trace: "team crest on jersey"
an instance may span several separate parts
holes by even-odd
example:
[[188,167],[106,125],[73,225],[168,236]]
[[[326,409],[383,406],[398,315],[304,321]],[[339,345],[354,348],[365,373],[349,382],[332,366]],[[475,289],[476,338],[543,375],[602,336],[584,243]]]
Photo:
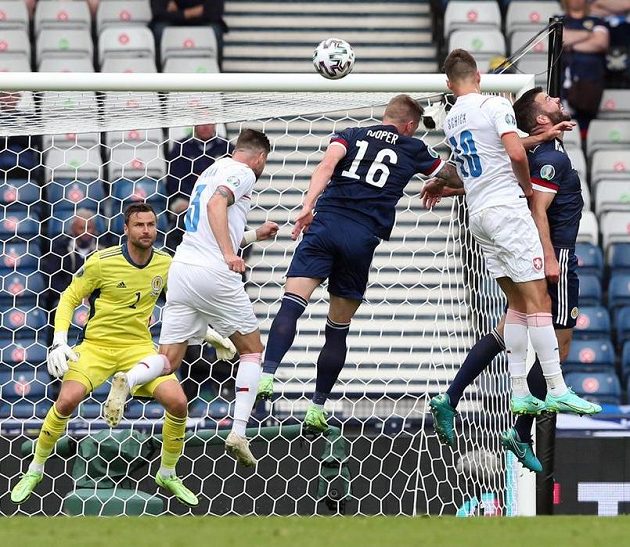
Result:
[[75,272],[75,276],[77,277],[81,277],[83,276],[85,272],[85,268],[82,266],[80,269]]
[[514,116],[512,114],[508,113],[505,117],[505,122],[509,125],[516,125],[516,121]]
[[240,185],[240,180],[235,176],[230,176],[225,180],[234,187],[236,188],[237,187]]
[[540,257],[535,257],[533,260],[533,265],[535,269],[535,270],[539,271],[542,269],[543,265],[543,259]]
[[161,293],[164,285],[164,281],[162,277],[158,275],[153,278],[151,282],[152,289],[151,294],[151,296],[156,297]]
[[546,164],[541,168],[540,173],[542,178],[546,180],[552,180],[555,176],[555,169],[552,165],[548,164]]
[[579,314],[579,308],[577,307],[573,307],[570,314],[572,319],[577,319],[577,318]]

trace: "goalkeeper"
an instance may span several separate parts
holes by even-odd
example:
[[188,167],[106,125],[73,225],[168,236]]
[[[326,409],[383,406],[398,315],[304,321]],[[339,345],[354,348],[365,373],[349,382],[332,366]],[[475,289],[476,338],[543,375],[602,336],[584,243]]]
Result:
[[[125,209],[124,230],[128,242],[93,253],[63,293],[56,312],[54,340],[48,354],[48,369],[51,375],[64,378],[58,398],[46,416],[37,440],[33,462],[11,492],[11,500],[18,505],[27,500],[43,476],[44,464],[52,452],[56,442],[63,434],[72,413],[83,399],[116,372],[115,378],[122,376],[140,361],[145,362],[162,358],[155,350],[148,326],[156,301],[165,288],[171,257],[166,253],[152,248],[157,236],[156,214],[148,204],[134,204]],[[187,416],[187,399],[175,375],[170,373],[134,388],[134,395],[155,398],[165,409],[161,465],[154,481],[186,505],[193,507],[198,504],[198,499],[175,474],[175,467],[182,453]],[[80,338],[80,344],[73,349],[68,346],[67,335],[74,309],[89,295],[90,315]]]

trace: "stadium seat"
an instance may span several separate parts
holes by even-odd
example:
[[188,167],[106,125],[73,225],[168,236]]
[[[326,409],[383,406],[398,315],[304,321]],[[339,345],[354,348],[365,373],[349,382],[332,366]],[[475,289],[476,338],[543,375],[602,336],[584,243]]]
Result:
[[105,59],[101,67],[101,72],[112,73],[156,73],[157,69],[154,58],[136,57],[126,57],[124,58],[110,57]]
[[616,317],[616,342],[618,347],[620,347],[628,341],[630,341],[630,307],[624,307],[619,310]]
[[202,27],[188,26],[180,27],[170,26],[165,29],[161,39],[160,50],[161,60],[163,67],[166,60],[173,57],[190,57],[216,59],[218,51],[216,36],[213,29],[208,27]]
[[583,211],[578,233],[577,240],[578,243],[589,243],[597,246],[599,238],[599,231],[597,217],[592,211]]
[[600,247],[591,243],[577,243],[575,249],[575,253],[578,260],[578,271],[581,280],[582,275],[586,275],[591,274],[596,276],[601,280],[604,269],[603,254]]
[[50,149],[45,155],[44,160],[44,164],[46,175],[46,181],[56,180],[71,181],[77,180],[87,182],[102,179],[102,162],[98,147],[86,149],[77,146],[67,149]]
[[87,209],[93,212],[97,223],[101,228],[105,227],[103,217],[107,215],[107,205],[106,195],[101,181],[94,181],[90,183],[85,183],[77,181],[70,181],[58,180],[47,184],[47,201],[51,203],[50,212],[50,217],[47,222],[48,234],[68,233],[72,220],[79,209]]
[[64,58],[48,57],[43,59],[39,66],[39,71],[44,72],[51,72],[84,73],[91,73],[95,72],[92,60],[85,57],[71,58]]
[[604,371],[614,373],[615,357],[614,347],[610,339],[596,339],[592,340],[576,340],[572,341],[568,357],[563,363],[562,367],[565,373],[569,371],[589,370]]
[[24,272],[36,270],[38,266],[38,260],[41,255],[40,243],[35,239],[28,242],[8,242],[0,241],[1,258],[0,267],[4,270],[12,270]]
[[38,341],[43,342],[46,338],[43,330],[47,327],[48,321],[47,312],[41,308],[32,306],[4,308],[0,313],[0,330],[3,335],[11,334],[17,339],[32,338],[38,335]]
[[601,218],[602,214],[612,211],[630,211],[630,179],[626,181],[612,180],[600,180],[597,185],[596,191],[595,208],[596,215]]
[[591,184],[594,189],[598,182],[603,179],[612,180],[624,180],[630,183],[630,152],[622,150],[598,150],[592,155],[590,167]]
[[608,256],[608,265],[612,273],[630,273],[630,243],[619,243],[610,245]]
[[167,59],[163,66],[163,73],[219,73],[220,71],[217,61],[214,59],[207,58],[189,57],[181,58],[171,58]]
[[47,135],[43,135],[43,150],[48,150],[52,148],[67,149],[75,147],[88,148],[97,147],[101,141],[101,137],[100,133],[65,133],[67,134]]
[[21,0],[2,0],[0,3],[0,31],[3,32],[6,30],[20,30],[28,32],[29,28],[29,15],[27,10],[26,3]]
[[128,116],[146,123],[149,127],[153,127],[155,112],[159,112],[161,107],[161,102],[158,93],[152,92],[139,92],[130,97],[128,93],[110,92],[104,94],[103,108],[106,119],[117,119],[121,116]]
[[0,204],[5,213],[18,209],[25,210],[37,203],[41,197],[41,188],[37,185],[25,179],[13,179],[5,183],[0,183]]
[[17,242],[21,241],[24,242],[40,235],[40,225],[39,218],[32,212],[17,210],[3,216],[0,220],[0,240],[7,242],[13,241]]
[[607,309],[602,306],[583,306],[580,310],[574,331],[575,339],[582,339],[609,338],[611,333],[610,317]]
[[123,26],[127,27],[135,24],[145,26],[151,21],[152,17],[151,9],[149,0],[108,0],[100,2],[97,9],[96,18],[97,33],[99,34],[105,29],[114,26]]
[[602,235],[602,245],[605,252],[611,243],[622,242],[630,242],[630,212],[610,212],[602,215],[600,220],[600,224]]
[[587,154],[590,159],[595,151],[604,149],[609,150],[623,150],[627,151],[630,146],[630,120],[604,120],[596,119],[591,122],[587,136]]
[[[36,368],[31,367],[15,370],[4,370],[0,371],[0,399],[7,401],[14,402],[20,399],[25,399],[32,402],[47,398],[50,378],[44,368],[40,367]],[[50,393],[50,397],[52,400],[52,393]]]
[[[100,118],[99,107],[97,103],[95,92],[78,92],[68,91],[60,92],[48,91],[42,93],[40,99],[40,104],[42,115],[47,118],[52,119],[65,115],[65,109],[69,109],[75,113],[80,112],[80,117],[85,124],[89,123],[98,124]],[[54,129],[59,130],[58,124]],[[68,146],[63,147],[68,149]]]
[[[531,30],[529,31],[517,31],[511,34],[510,39],[510,53],[513,54],[528,43],[533,38],[534,34]],[[525,55],[528,56],[540,58],[544,58],[545,62],[547,60],[548,44],[548,37],[540,37],[536,42],[528,46],[529,50]]]
[[591,210],[592,199],[588,183],[586,182],[586,178],[580,178],[581,191],[583,199],[583,212],[590,212]]
[[619,379],[616,374],[609,372],[592,372],[572,372],[566,375],[565,379],[568,386],[572,387],[577,394],[587,399],[603,404],[621,404],[621,387]]
[[112,185],[112,215],[122,212],[125,206],[130,203],[137,202],[146,202],[151,203],[158,212],[163,211],[166,206],[166,199],[163,182],[157,179],[145,177],[134,180],[123,179],[116,180]]
[[24,399],[20,399],[12,403],[0,403],[0,418],[19,420],[21,424],[29,420],[36,420],[40,425],[52,405],[52,400],[46,399],[42,399],[34,402]]
[[161,145],[164,140],[164,135],[162,129],[144,129],[142,130],[114,131],[107,132],[105,138],[105,146],[109,149],[119,146],[123,143],[135,147]]
[[504,56],[506,52],[505,39],[502,33],[498,30],[487,29],[483,30],[457,30],[451,33],[449,40],[448,47],[449,51],[459,48],[469,51],[474,55],[480,72],[487,72],[489,67],[489,62],[493,57],[500,56]]
[[119,58],[140,57],[155,58],[155,46],[153,33],[148,28],[141,26],[125,26],[123,27],[111,27],[107,28],[100,34],[98,42],[98,57],[99,65],[102,66],[106,58],[118,57]]
[[527,32],[531,37],[539,30],[546,26],[550,17],[561,14],[563,10],[558,2],[554,1],[526,1],[512,0],[508,5],[505,22],[506,35],[509,36],[518,31]]
[[2,363],[10,368],[22,368],[35,367],[45,363],[47,355],[47,346],[41,342],[37,342],[35,338],[25,339],[13,342],[11,339],[4,340],[0,339],[0,358]]
[[567,151],[573,149],[578,149],[582,150],[582,141],[580,132],[576,126],[573,130],[564,133],[563,144]]
[[44,59],[49,58],[84,58],[91,61],[93,58],[93,44],[90,32],[88,30],[44,29],[40,33],[37,39],[37,57],[36,64],[39,67]]
[[30,65],[31,53],[31,44],[27,32],[24,30],[14,29],[16,30],[3,30],[0,34],[0,59],[8,60],[9,59],[20,59],[29,63]]
[[588,173],[586,164],[586,160],[583,151],[579,148],[575,148],[571,147],[565,149],[570,159],[573,167],[578,173],[580,177],[581,182],[583,183],[583,188],[585,185],[588,189],[587,180],[587,175]]
[[623,348],[621,358],[621,366],[620,364],[621,372],[621,377],[625,384],[630,378],[630,341],[623,343]]
[[134,399],[125,410],[125,418],[130,420],[141,419],[148,419],[159,420],[163,419],[164,413],[164,408],[158,403],[153,401],[147,402],[142,402]]
[[0,72],[31,72],[31,68],[30,59],[23,57],[18,57],[14,58],[3,56],[5,55],[0,54]]
[[535,84],[542,87],[546,84],[547,78],[547,60],[542,56],[528,56],[526,55],[517,62],[517,68],[520,73],[531,74],[535,74]]
[[137,147],[129,146],[117,146],[111,150],[109,165],[109,180],[115,185],[118,179],[126,179],[133,180],[148,177],[155,179],[160,179],[165,176],[166,166],[161,147],[153,143],[146,143],[145,145]]
[[482,30],[484,29],[497,30],[501,28],[501,15],[497,1],[490,1],[478,0],[474,2],[455,0],[449,1],[444,14],[444,37],[448,38],[453,31],[471,29],[473,26]]
[[90,307],[84,304],[82,304],[74,310],[69,330],[68,336],[68,340],[72,342],[77,342],[78,338],[82,332],[84,327],[88,320],[90,312]]
[[597,117],[600,119],[630,119],[630,90],[626,89],[605,89],[600,104],[600,108]]
[[608,289],[608,307],[612,316],[615,317],[616,311],[622,307],[630,306],[630,273],[613,273],[609,282]]
[[596,275],[583,274],[580,270],[579,273],[579,306],[598,306],[602,304],[602,292],[600,280]]
[[15,272],[7,275],[0,276],[0,306],[5,309],[9,307],[18,306],[31,305],[36,304],[38,300],[43,294],[47,287],[40,272],[33,272],[29,274]]
[[47,29],[58,30],[62,29],[81,30],[91,31],[91,16],[87,2],[82,2],[76,1],[70,2],[63,0],[49,0],[37,2],[34,16],[35,34],[39,35],[42,30]]

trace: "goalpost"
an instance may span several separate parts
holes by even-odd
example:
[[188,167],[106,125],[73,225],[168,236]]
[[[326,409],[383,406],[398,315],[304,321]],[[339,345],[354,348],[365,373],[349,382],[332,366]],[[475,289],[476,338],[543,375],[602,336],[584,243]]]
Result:
[[[299,324],[295,344],[278,372],[275,401],[258,407],[250,424],[253,450],[260,463],[255,471],[239,469],[223,452],[218,434],[229,425],[233,373],[217,379],[213,390],[197,372],[200,362],[185,370],[183,380],[193,387],[187,445],[178,470],[202,501],[195,514],[274,514],[521,515],[526,502],[517,500],[519,467],[499,448],[498,433],[512,424],[508,406],[509,383],[504,359],[500,357],[463,396],[457,421],[458,443],[456,450],[440,445],[431,427],[427,404],[430,397],[445,390],[473,343],[492,328],[504,309],[498,286],[487,276],[480,252],[467,229],[465,206],[462,199],[445,199],[430,212],[419,201],[421,179],[413,179],[400,202],[392,238],[378,246],[366,298],[351,326],[347,364],[328,404],[332,432],[325,437],[302,436],[299,426],[314,388],[315,364],[323,339],[327,302],[325,287],[317,291]],[[261,324],[264,341],[282,295],[283,277],[294,249],[289,227],[332,132],[350,126],[377,123],[389,98],[404,91],[441,117],[444,113],[445,76],[436,74],[353,75],[331,82],[317,75],[241,74],[90,74],[0,73],[0,95],[16,94],[17,109],[0,100],[0,136],[26,136],[42,155],[16,178],[0,170],[2,265],[2,301],[0,393],[0,485],[7,490],[26,467],[33,439],[59,387],[46,373],[45,348],[49,342],[49,278],[43,275],[44,257],[79,209],[91,211],[102,241],[119,242],[122,209],[131,201],[146,200],[159,210],[159,247],[173,226],[167,208],[168,142],[189,137],[191,125],[216,122],[219,134],[232,140],[243,126],[264,130],[273,144],[268,164],[255,189],[256,195],[248,221],[252,227],[271,219],[282,227],[276,240],[253,245],[248,254],[247,290]],[[54,457],[47,463],[45,481],[19,510],[0,492],[0,514],[73,514],[130,512],[127,494],[140,496],[144,513],[186,513],[175,501],[155,497],[156,488],[145,463],[154,466],[161,424],[160,410],[152,403],[132,402],[119,431],[110,431],[99,417],[106,385],[81,405]],[[534,86],[533,75],[483,75],[482,91],[514,97]],[[421,128],[418,133],[446,159],[449,153],[442,131]],[[121,503],[111,510],[95,509],[91,501],[104,491]],[[76,333],[88,310],[81,307],[75,315]],[[89,492],[84,498],[72,497],[76,487]],[[152,330],[159,328],[159,305]]]

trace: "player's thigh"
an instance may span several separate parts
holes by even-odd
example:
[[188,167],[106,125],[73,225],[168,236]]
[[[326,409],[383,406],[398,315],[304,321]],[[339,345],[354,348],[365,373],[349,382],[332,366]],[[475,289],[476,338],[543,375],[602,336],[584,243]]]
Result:
[[469,220],[469,229],[480,248],[483,256],[486,268],[491,277],[498,280],[509,277],[508,271],[504,268],[503,261],[500,256],[500,249],[494,245],[492,235],[487,232],[487,216],[492,212],[487,209],[481,211],[476,214],[471,216]]
[[[116,372],[126,372],[130,370],[141,361],[148,356],[157,355],[157,351],[152,343],[147,343],[134,346],[124,347],[117,349],[117,361]],[[132,395],[140,397],[152,397],[155,389],[164,382],[170,380],[178,381],[174,374],[170,374],[165,376],[161,376],[144,385],[136,386],[132,392]]]
[[330,217],[318,214],[298,245],[296,249],[286,274],[287,278],[308,278],[320,280],[327,279],[331,272],[333,265],[335,227]]
[[362,301],[366,290],[375,250],[381,240],[368,230],[357,226],[352,223],[347,223],[343,230],[339,230],[336,242],[333,267],[329,277],[328,289],[330,294],[349,300]]
[[548,283],[548,293],[551,300],[551,311],[555,329],[571,329],[575,326],[577,318],[579,314],[578,299],[579,295],[579,279],[577,273],[577,258],[572,250],[564,248],[562,249],[556,249],[556,255],[559,265],[559,276],[558,283]]
[[84,342],[73,348],[78,357],[78,361],[69,361],[69,369],[63,377],[63,381],[75,381],[81,383],[86,389],[86,394],[97,388],[111,376],[116,370],[115,351],[110,348],[99,346],[88,342]]

